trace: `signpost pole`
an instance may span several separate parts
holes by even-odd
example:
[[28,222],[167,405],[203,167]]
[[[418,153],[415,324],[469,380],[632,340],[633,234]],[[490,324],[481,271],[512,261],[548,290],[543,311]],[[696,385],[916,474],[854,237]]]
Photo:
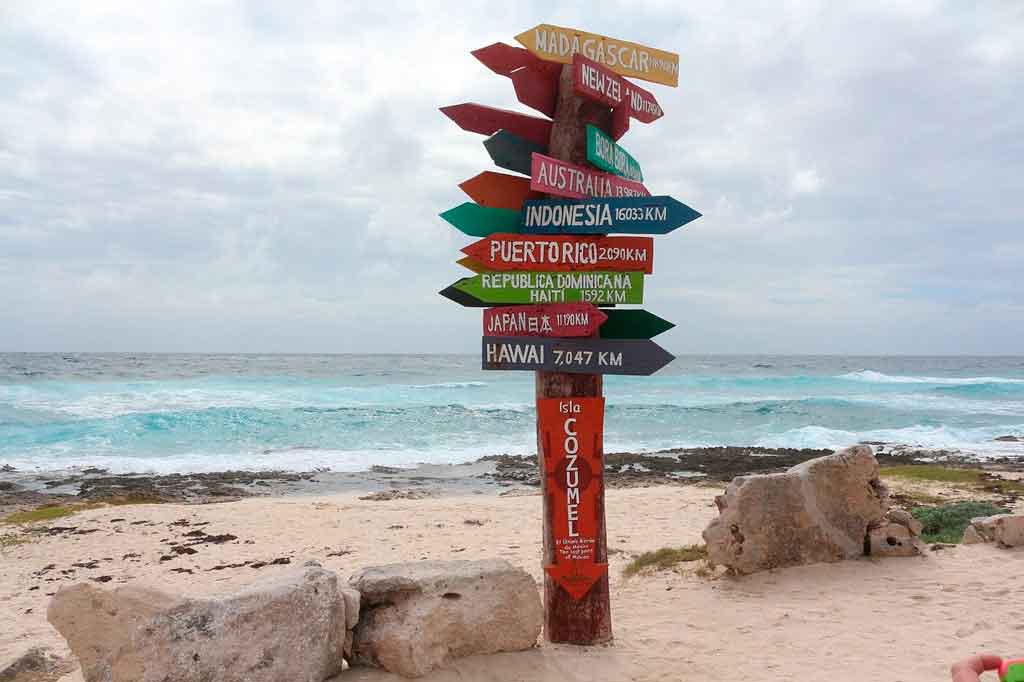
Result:
[[[574,599],[546,570],[544,578],[545,636],[550,642],[589,645],[610,642],[612,637],[609,582],[606,570],[581,599]],[[556,105],[549,145],[549,155],[554,158],[582,165],[587,162],[586,125],[590,123],[610,133],[612,121],[611,112],[606,106],[581,97],[574,92],[572,65],[564,65],[560,75]],[[537,399],[599,397],[603,396],[603,376],[599,374],[578,374],[536,371],[535,382]],[[538,417],[538,450],[544,512],[543,529],[543,565],[548,566],[555,562],[554,514],[564,510],[555,509],[543,458],[545,454],[541,424]],[[605,524],[603,460],[603,445],[599,440],[595,445],[602,470],[591,484],[601,486],[595,497],[596,508],[580,512],[596,514],[596,540],[593,559],[600,564],[607,564],[607,544]]]

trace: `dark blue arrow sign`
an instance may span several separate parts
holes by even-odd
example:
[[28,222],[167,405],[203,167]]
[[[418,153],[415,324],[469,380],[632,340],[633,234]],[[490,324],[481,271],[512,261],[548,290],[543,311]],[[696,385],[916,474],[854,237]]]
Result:
[[670,196],[648,196],[640,197],[574,199],[530,200],[525,202],[521,214],[521,232],[544,234],[599,234],[616,233],[639,234],[666,234],[700,217],[702,214]]
[[507,130],[500,130],[482,142],[497,167],[531,176],[531,155],[535,152],[547,155],[547,147],[528,140]]
[[482,369],[487,370],[514,370],[545,371],[592,374],[650,375],[671,362],[675,357],[651,340],[564,339],[533,337],[502,337],[484,336],[482,340]]

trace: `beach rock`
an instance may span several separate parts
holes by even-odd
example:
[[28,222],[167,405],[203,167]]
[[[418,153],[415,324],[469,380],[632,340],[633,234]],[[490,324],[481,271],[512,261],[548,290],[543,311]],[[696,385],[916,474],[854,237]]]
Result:
[[72,659],[58,657],[49,650],[43,647],[33,647],[0,670],[0,682],[54,682],[75,669],[76,665]]
[[967,545],[972,544],[979,544],[987,541],[978,531],[973,525],[969,525],[965,528],[961,543]]
[[[969,526],[965,529],[964,544],[974,544],[978,542],[994,542],[1003,547],[1011,547],[1024,546],[1024,515],[1003,514],[987,517],[981,517],[972,519]],[[973,530],[969,543],[968,538],[969,529]]]
[[924,551],[924,546],[916,536],[907,526],[890,521],[870,529],[868,536],[868,553],[874,557],[905,557],[922,555]]
[[868,528],[880,526],[888,507],[888,492],[879,478],[879,466],[870,447],[859,445],[799,464],[782,473],[736,477],[715,501],[720,513],[703,532],[711,561],[742,574],[780,567],[843,560],[863,555],[868,541]]
[[886,515],[889,521],[903,526],[907,528],[914,537],[919,536],[923,530],[923,524],[908,512],[901,509],[890,509]]
[[130,586],[108,591],[82,584],[57,592],[47,615],[80,660],[86,682],[209,682],[271,682],[275,681],[320,682],[342,671],[346,631],[346,603],[335,574],[313,566],[304,570],[262,582],[232,596],[219,599],[179,599],[163,593]]
[[1012,435],[1004,435],[1004,436],[995,437],[994,441],[999,442],[1020,442],[1024,441],[1022,438]]
[[360,620],[355,630],[353,662],[380,667],[407,677],[419,677],[453,659],[472,655],[529,649],[535,645],[542,627],[543,613],[537,586],[529,574],[503,560],[478,561],[424,561],[367,568],[353,575],[349,583],[360,592],[362,609]]

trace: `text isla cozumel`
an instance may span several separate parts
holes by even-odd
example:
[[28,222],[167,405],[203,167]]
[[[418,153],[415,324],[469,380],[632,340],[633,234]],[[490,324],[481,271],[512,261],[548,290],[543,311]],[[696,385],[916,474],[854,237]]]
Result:
[[672,86],[678,86],[679,58],[677,54],[605,36],[547,24],[541,24],[516,36],[516,40],[534,54],[542,59],[566,64],[571,63],[574,54],[580,53],[620,74]]
[[462,249],[464,253],[491,270],[586,270],[639,271],[650,274],[653,267],[653,239],[646,237],[605,237],[541,236],[500,233],[485,238]]

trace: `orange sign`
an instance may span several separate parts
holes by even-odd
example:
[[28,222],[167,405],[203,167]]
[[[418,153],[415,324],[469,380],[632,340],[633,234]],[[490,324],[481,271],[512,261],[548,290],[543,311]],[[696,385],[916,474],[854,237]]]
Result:
[[574,600],[581,600],[607,571],[607,562],[598,562],[597,554],[599,506],[603,504],[603,433],[604,399],[596,397],[582,398],[538,398],[537,408],[544,469],[547,477],[548,511],[554,546],[554,561],[544,569]]

